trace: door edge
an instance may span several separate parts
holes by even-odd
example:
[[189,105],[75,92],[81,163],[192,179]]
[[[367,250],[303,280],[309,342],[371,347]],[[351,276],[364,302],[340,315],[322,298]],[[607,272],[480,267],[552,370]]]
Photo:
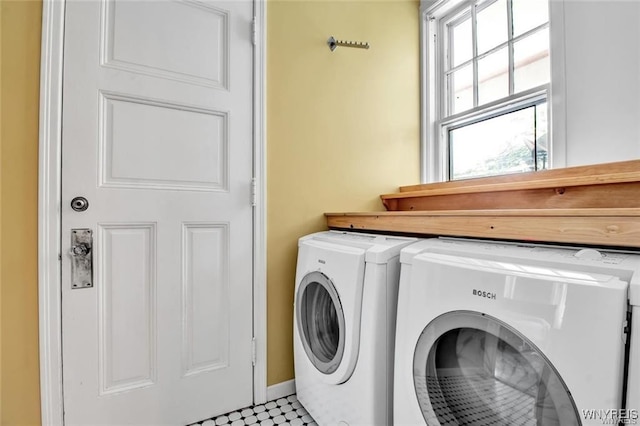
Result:
[[61,231],[60,227],[61,215],[59,207],[61,202],[61,163],[62,85],[65,0],[43,0],[42,23],[40,93],[38,198],[38,266],[39,336],[41,420],[44,425],[63,425],[62,353],[61,324],[61,267],[60,263]]
[[253,373],[253,390],[254,404],[260,404],[267,401],[267,251],[267,215],[266,180],[267,176],[266,141],[266,78],[267,74],[266,53],[267,37],[266,26],[266,0],[253,0],[255,23],[255,39],[253,67],[254,71],[253,105],[254,111],[254,131],[253,135],[254,157],[254,177],[256,181],[256,204],[254,208],[253,254],[253,336],[256,342],[256,361]]

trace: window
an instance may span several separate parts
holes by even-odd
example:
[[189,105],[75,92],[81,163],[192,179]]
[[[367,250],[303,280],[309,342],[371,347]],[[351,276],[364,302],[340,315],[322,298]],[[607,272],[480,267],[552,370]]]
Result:
[[449,0],[437,2],[426,14],[427,41],[425,45],[427,132],[428,159],[427,166],[433,169],[430,180],[452,180],[547,169],[550,163],[548,105],[550,74],[549,43],[549,0]]

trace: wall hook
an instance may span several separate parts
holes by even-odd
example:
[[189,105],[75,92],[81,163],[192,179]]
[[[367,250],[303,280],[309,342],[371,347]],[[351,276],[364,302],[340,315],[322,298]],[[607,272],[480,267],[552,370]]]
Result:
[[339,46],[347,47],[351,47],[365,49],[371,48],[368,42],[357,42],[351,41],[337,40],[332,36],[328,39],[327,43],[331,51],[333,51]]

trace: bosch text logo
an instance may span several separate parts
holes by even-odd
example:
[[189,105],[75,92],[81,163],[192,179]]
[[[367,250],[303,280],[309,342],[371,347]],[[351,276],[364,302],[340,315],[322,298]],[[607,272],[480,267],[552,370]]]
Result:
[[475,296],[482,297],[493,300],[496,300],[496,293],[493,293],[476,289],[473,289],[473,295]]

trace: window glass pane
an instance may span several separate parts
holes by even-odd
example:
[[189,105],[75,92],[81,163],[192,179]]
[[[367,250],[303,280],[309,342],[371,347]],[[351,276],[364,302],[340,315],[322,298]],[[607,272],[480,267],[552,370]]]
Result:
[[508,26],[506,0],[498,0],[483,9],[482,5],[478,6],[477,21],[477,38],[478,54],[481,54],[497,46],[502,43],[507,41],[508,35]]
[[536,105],[536,154],[537,170],[543,170],[549,168],[548,147],[548,120],[547,122],[548,113],[547,102]]
[[524,33],[545,23],[549,20],[548,11],[548,6],[549,0],[512,0],[513,27],[514,37]]
[[523,172],[535,170],[536,108],[533,106],[490,119],[455,129],[449,131],[450,179],[457,179]]
[[544,84],[549,83],[550,77],[549,44],[549,30],[546,28],[514,43],[514,89],[516,93],[522,91]]
[[479,60],[478,61],[478,85],[479,105],[485,104],[492,101],[505,97],[509,95],[508,56],[508,49],[505,47]]
[[473,69],[471,65],[467,65],[459,70],[454,72],[449,75],[449,87],[454,89],[453,90],[450,109],[450,115],[464,111],[473,107]]
[[472,57],[472,31],[471,20],[470,17],[463,21],[450,26],[451,48],[453,50],[452,55],[453,60],[452,65],[454,67],[471,59]]

